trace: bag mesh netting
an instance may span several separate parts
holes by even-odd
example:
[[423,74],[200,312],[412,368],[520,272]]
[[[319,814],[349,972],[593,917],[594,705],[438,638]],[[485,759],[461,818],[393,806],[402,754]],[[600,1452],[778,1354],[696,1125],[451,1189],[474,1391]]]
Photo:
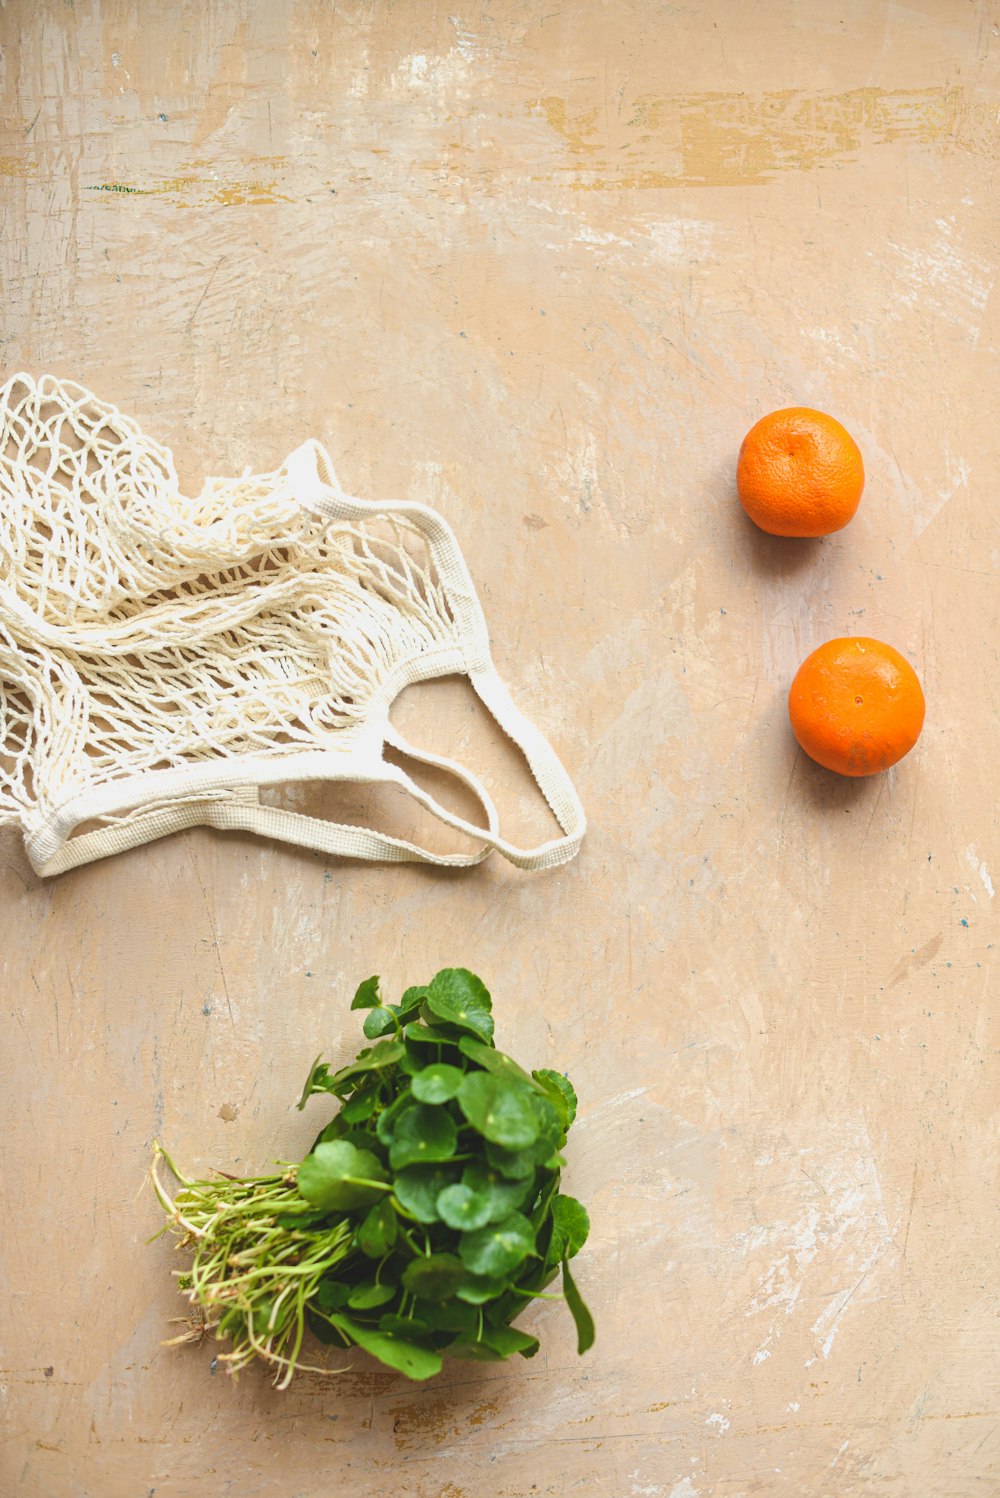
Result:
[[[492,665],[484,618],[460,550],[446,522],[430,508],[403,502],[369,502],[344,494],[321,444],[307,441],[273,473],[208,479],[196,498],[181,494],[170,453],[115,408],[70,381],[17,374],[0,389],[0,820],[21,825],[32,865],[49,875],[196,823],[255,831],[337,855],[462,865],[478,862],[494,847],[519,867],[550,867],[574,856],[584,832],[583,812],[566,772],[541,734],[518,711]],[[562,832],[538,848],[520,849],[501,836],[495,809],[479,779],[455,762],[405,744],[388,720],[392,700],[409,684],[452,673],[465,674],[500,725],[522,750]],[[296,780],[382,781],[399,784],[444,822],[475,840],[470,852],[438,854],[373,829],[331,822],[260,802],[260,786]],[[385,755],[386,745],[455,774],[483,804],[482,827],[449,812]]]

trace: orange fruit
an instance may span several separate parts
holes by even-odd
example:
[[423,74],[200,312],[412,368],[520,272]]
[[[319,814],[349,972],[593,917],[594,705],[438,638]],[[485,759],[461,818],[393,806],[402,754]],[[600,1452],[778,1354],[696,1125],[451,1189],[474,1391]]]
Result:
[[851,520],[858,508],[865,480],[861,451],[844,427],[830,415],[805,407],[791,407],[767,414],[750,429],[741,445],[737,468],[737,490],[743,509],[758,526],[770,534],[789,537],[820,537],[841,529]]
[[811,653],[799,667],[790,689],[788,706],[792,729],[799,744],[819,765],[843,775],[856,777],[877,773],[896,763],[915,745],[924,721],[925,703],[920,683],[912,666],[893,647],[869,637],[834,638]]

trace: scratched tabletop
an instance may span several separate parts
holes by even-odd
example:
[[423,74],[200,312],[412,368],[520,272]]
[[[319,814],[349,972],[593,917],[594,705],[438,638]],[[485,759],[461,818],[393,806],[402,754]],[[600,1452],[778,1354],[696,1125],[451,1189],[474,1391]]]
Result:
[[[520,1497],[524,1495],[951,1498],[1000,1492],[996,1131],[997,640],[1000,636],[996,244],[1000,129],[1000,9],[994,0],[619,0],[7,0],[0,5],[3,367],[79,379],[173,450],[185,493],[211,475],[270,470],[310,435],[322,439],[351,493],[431,503],[453,524],[483,600],[500,674],[572,772],[591,824],[579,859],[561,870],[523,874],[495,857],[468,873],[350,863],[245,836],[195,828],[50,880],[34,876],[15,827],[0,835],[0,950],[3,962],[3,1491],[29,1498]],[[215,1344],[163,1347],[185,1310],[145,1176],[156,1137],[191,1171],[262,1171],[307,1149],[323,1111],[293,1108],[313,1055],[348,1060],[360,1041],[349,997],[374,972],[391,995],[450,964],[473,968],[492,989],[500,1044],[526,1061],[567,1071],[582,1098],[564,1180],[594,1221],[576,1276],[597,1317],[597,1345],[580,1359],[566,1308],[543,1301],[522,1318],[543,1344],[533,1362],[449,1366],[437,1380],[413,1386],[358,1354],[336,1379],[306,1373],[279,1393],[263,1371],[227,1378]],[[813,646],[843,633],[885,638],[916,664],[929,706],[919,746],[891,772],[858,782],[834,778],[796,750],[784,706],[791,675]],[[817,406],[841,419],[862,446],[868,482],[856,520],[824,542],[776,541],[751,527],[734,498],[738,444],[760,414],[791,403]],[[519,839],[551,835],[521,763],[457,679],[406,690],[393,714],[413,740],[479,767]],[[310,786],[286,802],[411,837],[436,834],[392,791]]]

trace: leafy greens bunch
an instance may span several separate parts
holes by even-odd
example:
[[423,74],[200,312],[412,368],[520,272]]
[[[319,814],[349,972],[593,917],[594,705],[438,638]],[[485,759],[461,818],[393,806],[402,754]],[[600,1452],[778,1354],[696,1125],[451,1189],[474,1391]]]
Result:
[[[195,1252],[191,1271],[178,1277],[197,1313],[179,1342],[211,1331],[232,1344],[225,1357],[234,1373],[258,1357],[275,1366],[277,1386],[286,1388],[296,1368],[307,1327],[322,1341],[342,1348],[359,1347],[413,1380],[439,1373],[444,1356],[490,1361],[535,1354],[539,1341],[511,1324],[561,1271],[563,1294],[575,1322],[580,1354],[592,1345],[595,1328],[568,1266],[590,1230],[583,1205],[559,1191],[563,1147],[576,1111],[576,1094],[565,1076],[544,1068],[529,1073],[494,1047],[490,994],[476,976],[464,969],[445,969],[426,986],[409,988],[398,1005],[383,1003],[377,977],[359,987],[351,1008],[368,1011],[362,1029],[370,1042],[349,1065],[332,1073],[320,1057],[312,1066],[298,1107],[316,1093],[330,1093],[341,1106],[303,1161],[271,1177],[193,1181],[182,1177],[158,1145],[151,1176],[170,1228]],[[182,1184],[172,1200],[159,1177],[162,1158]]]

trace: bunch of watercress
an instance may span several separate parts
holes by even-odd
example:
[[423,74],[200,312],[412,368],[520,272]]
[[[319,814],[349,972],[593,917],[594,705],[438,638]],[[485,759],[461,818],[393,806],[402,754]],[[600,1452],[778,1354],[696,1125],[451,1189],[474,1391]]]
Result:
[[[493,1361],[537,1352],[538,1339],[511,1324],[561,1271],[563,1295],[576,1324],[579,1353],[592,1345],[595,1328],[568,1266],[589,1233],[588,1215],[580,1203],[559,1191],[563,1147],[576,1111],[576,1094],[565,1076],[545,1068],[529,1073],[494,1047],[490,994],[476,976],[464,969],[445,969],[426,986],[409,988],[398,1004],[383,1003],[377,977],[359,987],[351,1008],[368,1010],[363,1027],[370,1044],[349,1065],[332,1073],[321,1057],[312,1065],[298,1107],[319,1092],[338,1098],[341,1107],[301,1163],[264,1178],[186,1180],[158,1146],[152,1173],[155,1189],[182,1246],[194,1249],[192,1268],[178,1278],[196,1310],[179,1342],[209,1330],[232,1344],[224,1358],[234,1372],[259,1357],[275,1366],[278,1386],[286,1387],[297,1365],[307,1327],[322,1341],[343,1348],[357,1346],[413,1380],[439,1373],[444,1356]],[[161,1157],[182,1183],[172,1199],[158,1176]]]

